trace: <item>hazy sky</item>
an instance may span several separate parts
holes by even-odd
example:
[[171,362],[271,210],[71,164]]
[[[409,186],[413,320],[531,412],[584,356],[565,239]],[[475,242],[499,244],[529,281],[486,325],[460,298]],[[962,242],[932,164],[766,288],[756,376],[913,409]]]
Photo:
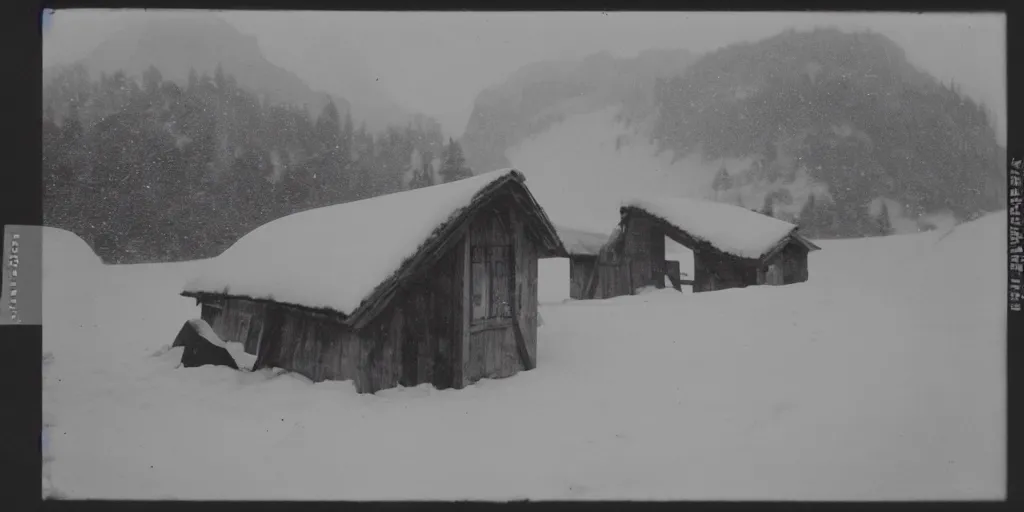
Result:
[[[479,90],[499,82],[519,67],[533,61],[581,57],[604,50],[626,57],[648,48],[686,48],[701,53],[733,42],[759,40],[791,27],[834,26],[845,29],[869,28],[883,33],[904,47],[911,62],[947,83],[952,78],[971,96],[984,102],[994,114],[1001,143],[1005,143],[1006,78],[1005,67],[1005,16],[999,14],[787,13],[654,13],[486,12],[255,12],[233,11],[220,14],[241,31],[256,35],[268,59],[298,74],[316,89],[330,90],[344,69],[332,67],[331,60],[362,59],[366,69],[400,104],[438,119],[450,135],[461,136]],[[79,59],[128,16],[160,16],[159,11],[140,12],[81,10],[56,12],[44,40],[44,61],[48,64]]]

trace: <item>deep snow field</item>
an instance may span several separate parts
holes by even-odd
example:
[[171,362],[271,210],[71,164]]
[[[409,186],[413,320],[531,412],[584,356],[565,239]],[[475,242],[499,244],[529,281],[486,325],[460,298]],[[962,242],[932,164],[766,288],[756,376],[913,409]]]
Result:
[[438,391],[427,385],[358,396],[348,382],[311,383],[302,377],[276,371],[245,373],[220,367],[176,368],[181,349],[167,349],[184,321],[199,314],[194,302],[176,295],[198,262],[103,267],[85,244],[71,233],[49,229],[44,236],[44,496],[71,498],[286,500],[448,499],[813,499],[817,500],[996,499],[1005,496],[1005,212],[944,232],[825,242],[810,258],[810,282],[782,287],[758,287],[697,294],[667,290],[601,301],[566,301],[568,278],[565,260],[541,261],[542,324],[537,369],[502,380],[483,380],[462,390]]

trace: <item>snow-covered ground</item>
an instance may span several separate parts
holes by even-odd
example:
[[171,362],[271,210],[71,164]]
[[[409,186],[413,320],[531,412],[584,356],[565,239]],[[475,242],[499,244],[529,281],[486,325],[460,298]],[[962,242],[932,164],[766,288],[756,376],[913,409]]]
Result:
[[386,499],[977,499],[1004,497],[1005,419],[1005,213],[960,226],[946,237],[939,232],[874,239],[821,242],[823,250],[812,254],[809,283],[695,294],[662,291],[602,301],[567,301],[567,264],[556,259],[541,263],[542,316],[537,369],[502,380],[485,380],[462,390],[437,391],[428,386],[358,396],[347,381],[313,384],[301,377],[269,371],[246,373],[219,367],[176,368],[181,349],[167,349],[184,321],[199,314],[193,302],[176,295],[196,263],[102,267],[78,238],[50,229],[45,236],[44,284],[44,494],[72,498],[355,500]]

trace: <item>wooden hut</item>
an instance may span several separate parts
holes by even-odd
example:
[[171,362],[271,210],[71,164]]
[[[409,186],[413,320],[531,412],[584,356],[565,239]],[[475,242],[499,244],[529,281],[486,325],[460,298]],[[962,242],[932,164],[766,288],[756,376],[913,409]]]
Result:
[[[601,286],[602,281],[601,276],[605,276],[603,283],[615,283],[615,273],[620,271],[618,262],[600,258],[601,250],[610,241],[610,235],[591,232],[558,226],[557,229],[568,254],[570,274],[570,298],[579,300],[598,299],[614,296],[614,285],[608,290]],[[679,261],[665,260],[665,270],[664,274],[671,286],[677,290],[681,290],[682,286],[691,285],[692,281],[686,280],[680,270]]]
[[430,383],[439,388],[460,388],[483,377],[505,377],[536,365],[538,257],[565,257],[565,250],[549,219],[525,185],[525,178],[516,170],[502,170],[450,183],[307,211],[280,218],[249,233],[221,255],[209,261],[181,293],[202,305],[202,316],[221,339],[241,342],[256,359],[253,369],[276,367],[302,374],[313,380],[352,380],[359,392]]
[[603,297],[634,294],[640,288],[651,286],[663,289],[667,270],[674,266],[665,261],[665,241],[666,237],[690,249],[694,259],[693,292],[700,292],[755,285],[782,285],[806,281],[808,277],[808,253],[821,249],[799,234],[795,225],[732,205],[706,201],[670,198],[629,201],[620,210],[621,220],[616,232],[599,252],[597,259],[599,288]]
[[594,298],[595,290],[589,287],[595,282],[597,269],[597,256],[602,246],[607,243],[610,235],[557,226],[557,231],[566,250],[569,260],[570,297],[574,299]]

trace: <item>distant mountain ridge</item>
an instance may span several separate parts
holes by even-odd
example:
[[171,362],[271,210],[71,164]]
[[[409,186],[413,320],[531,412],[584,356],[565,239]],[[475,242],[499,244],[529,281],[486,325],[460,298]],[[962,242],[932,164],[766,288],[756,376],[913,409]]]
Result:
[[[889,222],[904,222],[902,230],[940,214],[964,220],[1005,207],[1005,148],[998,145],[986,109],[961,93],[955,84],[943,84],[908,62],[902,49],[888,38],[873,32],[847,33],[833,28],[800,32],[788,31],[757,42],[731,45],[698,57],[684,51],[646,52],[634,59],[618,59],[603,53],[579,61],[537,63],[523,67],[502,84],[481,92],[462,141],[469,161],[475,170],[509,165],[509,154],[547,172],[572,173],[576,184],[601,162],[613,162],[639,182],[648,181],[658,194],[711,198],[759,210],[770,210],[774,216],[799,223],[811,237],[842,237],[871,235],[893,229]],[[583,130],[601,136],[587,148],[568,131],[570,118],[606,123],[595,112],[610,108],[618,112],[608,128]],[[653,185],[671,183],[665,172],[685,174],[674,189]],[[566,154],[559,154],[555,132],[565,139]],[[606,180],[612,170],[601,167]],[[546,163],[558,161],[558,170]]]

